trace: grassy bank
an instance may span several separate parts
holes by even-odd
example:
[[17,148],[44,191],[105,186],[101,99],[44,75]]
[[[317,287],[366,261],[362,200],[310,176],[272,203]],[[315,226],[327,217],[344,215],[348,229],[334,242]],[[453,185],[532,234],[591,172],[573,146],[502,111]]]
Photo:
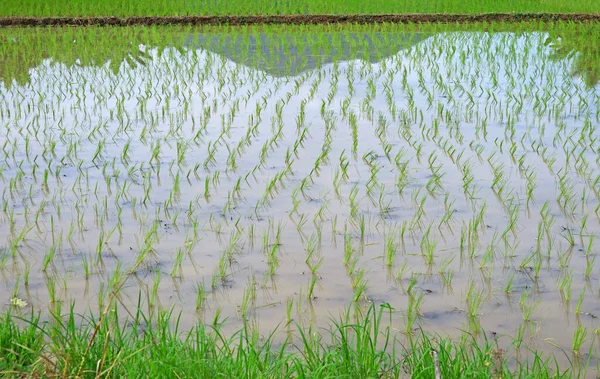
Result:
[[594,0],[583,0],[575,2],[567,2],[559,0],[512,0],[500,2],[489,0],[477,1],[473,0],[463,1],[456,0],[420,1],[391,0],[374,2],[333,0],[325,2],[310,0],[295,1],[287,0],[261,0],[249,2],[220,0],[204,1],[193,0],[155,1],[131,0],[127,1],[107,0],[100,2],[95,2],[84,0],[62,0],[50,2],[42,2],[34,0],[5,0],[0,8],[0,16],[34,16],[38,17],[61,16],[150,16],[195,15],[257,15],[280,14],[346,14],[411,13],[459,13],[464,14],[502,12],[535,13],[541,12],[594,13],[600,12],[600,3]]
[[238,332],[226,336],[220,329],[221,320],[215,319],[211,325],[200,324],[185,334],[178,330],[176,317],[166,311],[148,315],[139,311],[124,321],[120,321],[115,307],[108,316],[98,319],[78,316],[71,311],[64,316],[54,313],[50,321],[44,322],[33,316],[23,318],[4,314],[0,324],[0,371],[3,375],[19,377],[187,377],[300,377],[393,378],[409,376],[416,378],[434,378],[437,370],[442,378],[481,378],[502,377],[539,378],[585,376],[586,370],[582,367],[559,372],[553,358],[545,359],[535,353],[530,361],[520,362],[506,360],[506,351],[499,348],[496,340],[477,341],[468,335],[459,343],[423,334],[408,338],[408,344],[400,344],[395,332],[386,326],[391,313],[390,306],[370,307],[360,316],[347,314],[337,320],[332,320],[329,332],[303,327],[286,328],[267,336],[259,335],[249,321]]

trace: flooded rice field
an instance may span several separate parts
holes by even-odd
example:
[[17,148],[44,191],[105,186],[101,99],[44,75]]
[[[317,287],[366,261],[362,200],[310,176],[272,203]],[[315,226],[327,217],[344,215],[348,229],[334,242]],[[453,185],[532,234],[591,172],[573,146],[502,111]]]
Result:
[[[535,349],[596,364],[600,313],[600,150],[600,89],[597,85],[599,52],[570,45],[565,37],[545,31],[511,32],[436,30],[406,31],[400,25],[338,32],[321,27],[291,32],[189,30],[159,47],[137,41],[137,30],[125,29],[120,40],[61,29],[34,36],[18,29],[3,31],[2,46],[22,72],[2,71],[0,86],[0,271],[3,308],[19,312],[98,312],[115,296],[123,309],[170,310],[181,315],[181,328],[216,320],[233,331],[249,320],[265,333],[296,324],[322,326],[346,308],[388,303],[394,310],[394,326],[402,336],[423,330],[455,337],[465,332],[525,351]],[[110,53],[97,55],[98,44]]]

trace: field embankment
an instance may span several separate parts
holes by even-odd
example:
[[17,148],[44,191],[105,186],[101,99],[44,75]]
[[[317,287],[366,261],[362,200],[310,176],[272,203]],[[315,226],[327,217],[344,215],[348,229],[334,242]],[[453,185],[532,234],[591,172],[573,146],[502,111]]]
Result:
[[535,13],[527,14],[505,13],[494,13],[492,14],[359,14],[347,15],[333,14],[311,15],[250,15],[232,16],[228,15],[212,16],[169,16],[93,17],[4,17],[0,18],[0,26],[12,26],[16,27],[31,26],[115,26],[152,25],[253,25],[257,24],[274,25],[365,24],[400,23],[444,23],[453,24],[489,22],[550,22],[554,21],[593,22],[600,22],[600,14]]

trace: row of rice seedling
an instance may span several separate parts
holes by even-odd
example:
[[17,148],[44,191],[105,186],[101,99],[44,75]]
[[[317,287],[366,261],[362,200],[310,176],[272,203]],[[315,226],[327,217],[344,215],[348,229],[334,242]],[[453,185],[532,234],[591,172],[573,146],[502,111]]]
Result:
[[567,2],[556,0],[548,0],[543,2],[528,0],[510,0],[499,2],[489,0],[475,1],[442,0],[422,2],[397,0],[381,2],[369,2],[332,0],[327,2],[319,2],[312,0],[295,1],[265,0],[250,2],[217,0],[207,1],[190,0],[158,1],[126,1],[106,0],[100,3],[92,3],[82,0],[64,0],[47,3],[30,0],[5,0],[0,11],[0,16],[20,16],[43,17],[70,16],[157,16],[204,15],[259,15],[302,14],[371,14],[394,13],[457,13],[466,14],[500,12],[509,13],[513,12],[524,13],[556,12],[569,13],[599,13],[600,7],[597,2],[590,0],[581,0],[577,2]]
[[[224,333],[245,326],[267,334],[276,325],[314,327],[327,321],[329,312],[352,305],[359,311],[374,303],[388,303],[393,310],[391,326],[407,339],[422,329],[458,336],[460,328],[483,340],[492,331],[500,349],[510,349],[519,360],[532,349],[542,352],[568,351],[570,361],[593,362],[598,335],[600,273],[596,261],[600,217],[599,94],[594,77],[598,66],[584,66],[599,53],[589,45],[600,33],[592,24],[535,25],[468,27],[382,25],[378,26],[219,29],[169,28],[119,28],[120,40],[111,28],[2,30],[6,60],[32,62],[27,72],[6,68],[0,86],[0,171],[1,177],[0,232],[7,237],[0,256],[7,309],[61,315],[66,309],[99,315],[99,326],[118,304],[123,310],[142,308],[148,314],[171,308],[181,313],[180,326],[188,328],[197,321],[220,323]],[[566,37],[584,34],[580,46]],[[52,51],[69,45],[70,51]]]

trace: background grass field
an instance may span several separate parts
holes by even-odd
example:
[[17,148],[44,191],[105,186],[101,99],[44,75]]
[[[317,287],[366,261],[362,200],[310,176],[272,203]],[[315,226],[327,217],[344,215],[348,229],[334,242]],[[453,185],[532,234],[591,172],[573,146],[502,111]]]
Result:
[[100,1],[78,0],[39,1],[35,0],[4,0],[0,6],[0,16],[19,16],[42,17],[73,16],[161,16],[190,15],[259,15],[292,14],[375,14],[392,13],[396,14],[407,13],[450,13],[463,14],[504,12],[529,13],[600,13],[600,2],[595,0],[564,1],[560,0],[510,0],[506,1],[486,0],[439,0],[431,1],[397,0],[376,1],[340,0],[319,1],[313,0],[267,0],[245,1],[213,0],[208,1],[190,0],[159,0],[155,1],[141,0],[106,0]]

